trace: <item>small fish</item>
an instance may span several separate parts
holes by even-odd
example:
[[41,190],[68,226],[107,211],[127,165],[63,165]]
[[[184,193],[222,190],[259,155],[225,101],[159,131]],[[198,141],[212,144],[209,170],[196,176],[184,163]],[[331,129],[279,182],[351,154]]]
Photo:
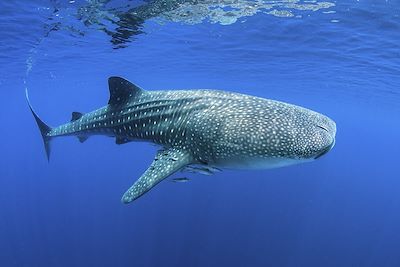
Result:
[[178,183],[179,182],[181,183],[190,181],[190,179],[186,177],[178,177],[180,178],[176,178],[172,179],[172,182]]
[[214,173],[214,169],[209,167],[203,167],[195,166],[197,167],[192,166],[188,166],[184,168],[184,172],[185,171],[193,173],[197,173],[205,175],[213,175]]

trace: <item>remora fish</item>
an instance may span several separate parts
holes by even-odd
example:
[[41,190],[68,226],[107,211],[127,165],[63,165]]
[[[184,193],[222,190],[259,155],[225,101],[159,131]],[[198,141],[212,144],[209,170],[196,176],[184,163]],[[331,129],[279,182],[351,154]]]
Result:
[[47,126],[35,113],[26,94],[29,106],[41,131],[47,156],[50,157],[50,142],[56,136],[77,136],[82,143],[91,135],[115,136],[117,145],[139,140],[155,143],[164,147],[157,154],[152,164],[122,197],[123,203],[129,203],[141,196],[167,177],[190,165],[201,165],[213,168],[232,168],[247,169],[280,167],[315,160],[328,152],[335,144],[336,125],[331,119],[319,113],[297,106],[277,101],[236,93],[214,90],[190,90],[146,91],[119,77],[110,77],[109,82],[110,99],[106,106],[85,114],[73,111],[71,121],[54,128]]
[[178,177],[180,178],[176,178],[172,179],[172,182],[179,183],[187,182],[191,180],[190,179],[186,177]]

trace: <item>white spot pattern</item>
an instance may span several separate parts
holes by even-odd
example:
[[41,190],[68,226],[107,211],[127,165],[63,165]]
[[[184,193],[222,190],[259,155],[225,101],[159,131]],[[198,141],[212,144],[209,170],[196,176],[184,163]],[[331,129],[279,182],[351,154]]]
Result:
[[[336,124],[327,117],[313,111],[297,106],[277,101],[269,100],[251,96],[214,90],[182,90],[180,91],[156,91],[143,93],[134,97],[120,106],[107,106],[83,115],[80,119],[57,127],[50,132],[48,136],[75,135],[82,137],[96,134],[114,136],[119,140],[141,140],[155,143],[171,149],[170,153],[175,154],[179,158],[185,155],[185,159],[190,157],[191,163],[204,164],[225,167],[246,167],[253,161],[313,159],[333,143],[336,131]],[[149,170],[144,174],[147,178],[141,178],[135,188],[131,188],[124,197],[124,201],[131,201],[147,191],[158,182],[160,178],[171,174],[178,166],[183,167],[177,163],[173,165],[154,163],[152,168],[158,169],[159,175]]]

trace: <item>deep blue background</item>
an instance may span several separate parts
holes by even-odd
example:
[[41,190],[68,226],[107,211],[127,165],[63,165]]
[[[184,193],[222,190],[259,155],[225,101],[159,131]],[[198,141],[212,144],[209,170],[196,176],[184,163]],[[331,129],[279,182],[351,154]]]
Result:
[[[303,18],[279,18],[261,13],[229,26],[206,23],[191,25],[147,21],[144,28],[145,34],[139,35],[125,49],[112,49],[108,36],[92,27],[85,29],[86,36],[78,37],[62,27],[44,37],[52,25],[52,4],[46,1],[8,1],[0,4],[0,116],[1,120],[0,201],[0,266],[337,266],[400,266],[400,4],[395,1],[359,1],[345,0],[328,10],[336,13],[304,12]],[[108,99],[107,78],[112,75],[121,75],[147,90],[159,89],[214,88],[240,92],[302,105],[328,115],[336,121],[338,130],[336,146],[328,155],[312,163],[279,169],[260,171],[228,171],[212,176],[192,175],[189,183],[175,183],[165,180],[142,198],[130,205],[120,204],[120,196],[141,174],[152,161],[157,147],[142,143],[133,143],[117,146],[111,138],[93,137],[81,145],[74,137],[54,140],[51,162],[47,163],[39,132],[24,99],[25,80],[35,109],[43,119],[53,126],[69,120],[71,111],[86,112],[104,105]],[[61,7],[61,25],[83,27],[74,17],[74,5]],[[28,75],[26,61],[33,63]]]

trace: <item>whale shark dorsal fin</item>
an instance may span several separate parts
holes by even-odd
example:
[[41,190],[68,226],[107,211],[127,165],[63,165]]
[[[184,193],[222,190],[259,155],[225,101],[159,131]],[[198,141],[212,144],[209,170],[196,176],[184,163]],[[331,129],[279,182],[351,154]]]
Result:
[[129,100],[134,98],[143,93],[145,91],[144,90],[128,81],[122,78],[118,77],[110,77],[108,80],[110,95],[109,101],[108,104],[111,105],[121,105],[126,104]]
[[176,148],[171,148],[159,151],[151,165],[135,183],[125,193],[122,198],[122,203],[129,203],[138,198],[144,194],[164,179],[183,168],[184,167],[193,162],[193,158],[191,154],[187,151]]
[[83,113],[77,112],[72,112],[71,122],[75,121],[79,119],[83,116]]

